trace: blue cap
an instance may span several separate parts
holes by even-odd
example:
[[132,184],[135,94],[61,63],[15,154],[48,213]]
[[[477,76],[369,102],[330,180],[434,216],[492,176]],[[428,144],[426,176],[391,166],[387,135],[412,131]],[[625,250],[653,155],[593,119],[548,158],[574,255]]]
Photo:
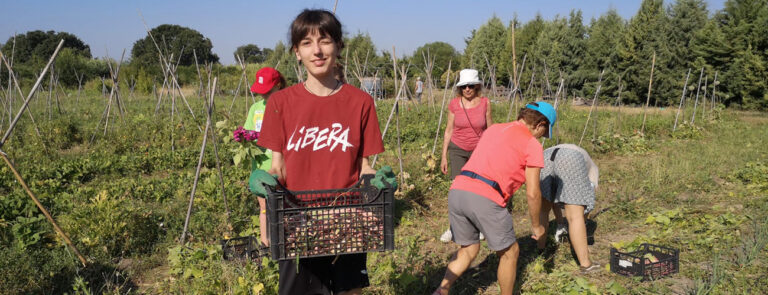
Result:
[[549,134],[546,138],[551,138],[552,134],[552,130],[554,125],[556,121],[557,116],[556,111],[552,105],[548,103],[543,101],[538,101],[540,102],[535,102],[527,104],[526,108],[538,111],[540,113],[546,117],[549,122]]

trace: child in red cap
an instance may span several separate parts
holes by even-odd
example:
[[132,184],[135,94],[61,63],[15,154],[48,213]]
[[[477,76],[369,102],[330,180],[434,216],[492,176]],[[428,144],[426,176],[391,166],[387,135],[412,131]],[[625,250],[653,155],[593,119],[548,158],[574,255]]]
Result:
[[[243,128],[252,131],[261,132],[262,124],[267,101],[271,94],[285,87],[286,83],[280,72],[271,67],[262,67],[256,74],[254,84],[250,87],[251,92],[261,95],[262,99],[254,103],[250,108],[245,122]],[[266,209],[265,199],[263,195],[257,195],[260,209],[259,221],[260,223],[260,239],[264,245],[269,245],[267,230]],[[259,155],[256,159],[252,160],[251,167],[252,172],[258,170],[268,171],[270,169],[272,160],[271,151],[267,149],[263,154]]]

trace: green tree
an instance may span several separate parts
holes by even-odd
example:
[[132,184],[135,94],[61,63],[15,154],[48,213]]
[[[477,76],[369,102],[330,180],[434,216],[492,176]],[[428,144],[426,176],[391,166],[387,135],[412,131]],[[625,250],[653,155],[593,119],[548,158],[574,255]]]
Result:
[[704,0],[677,0],[668,10],[671,29],[669,33],[670,45],[671,54],[675,57],[671,60],[670,69],[676,73],[684,72],[690,67],[695,67],[695,52],[690,50],[691,42],[695,37],[697,32],[704,28],[708,19],[707,17],[708,13]]
[[238,56],[243,58],[245,63],[251,63],[256,64],[264,62],[267,56],[257,45],[253,44],[243,45],[238,47],[234,53],[235,59],[237,62]]
[[766,62],[757,54],[753,50],[750,45],[744,50],[738,52],[734,58],[723,78],[727,83],[725,86],[731,96],[726,103],[739,105],[744,108],[764,110],[768,109],[768,92],[765,91],[768,87],[768,72],[766,69]]
[[721,73],[726,69],[729,62],[732,58],[732,49],[717,21],[713,19],[705,24],[703,28],[697,31],[694,35],[690,43],[690,47],[691,53],[694,59],[693,68],[705,67],[707,72],[720,71]]
[[[77,69],[79,74],[86,71],[85,63],[91,58],[90,47],[76,36],[67,32],[43,31],[37,30],[35,31],[30,31],[24,34],[17,35],[14,43],[14,37],[9,38],[2,47],[2,51],[8,59],[13,52],[14,71],[19,75],[20,80],[26,81],[35,79],[35,75],[47,62],[55,50],[59,42],[63,39],[64,43],[54,68],[61,78],[60,82],[67,86],[76,85],[73,70]],[[8,77],[6,71],[0,71],[0,79],[4,80]]]
[[619,16],[616,10],[612,9],[602,15],[597,19],[593,19],[588,30],[589,37],[586,41],[586,48],[584,58],[584,62],[580,70],[585,81],[581,96],[585,93],[593,93],[596,89],[600,71],[605,70],[601,92],[601,98],[612,98],[618,96],[618,82],[620,74],[618,50],[621,40],[624,34],[626,22]]
[[[15,38],[14,63],[26,63],[34,61],[41,63],[47,62],[50,57],[53,53],[60,40],[64,40],[63,48],[69,48],[73,54],[79,55],[87,58],[91,58],[91,54],[90,47],[76,36],[66,32],[45,31],[37,30],[31,31],[24,34],[17,35]],[[14,46],[14,37],[9,37],[1,49],[5,54],[10,55],[11,51]]]
[[293,51],[281,41],[278,42],[267,57],[265,62],[265,66],[275,67],[285,78],[289,85],[296,83],[299,79],[296,72],[298,64],[296,57]]
[[764,93],[765,78],[765,67],[768,62],[768,0],[727,0],[723,12],[716,15],[717,21],[722,24],[721,28],[731,53],[731,57],[727,61],[727,70],[722,79],[726,92],[726,104],[736,104],[749,108],[758,108],[765,109],[765,104],[760,102],[764,100],[764,95],[754,90],[762,85]]
[[[480,27],[473,35],[465,51],[463,60],[461,64],[463,68],[473,68],[479,71],[487,74],[489,70],[487,64],[493,65],[497,65],[505,58],[501,55],[504,48],[506,29],[500,19],[494,15],[488,22]],[[497,66],[497,79],[499,74]]]
[[[219,57],[212,52],[212,42],[196,30],[177,25],[163,24],[152,29],[150,32],[165,57],[169,59],[172,54],[174,57],[174,62],[178,59],[179,65],[186,66],[195,64],[194,55],[196,54],[199,63],[218,63]],[[131,52],[132,62],[137,64],[142,68],[147,68],[156,69],[159,73],[159,60],[157,48],[149,35],[135,42]]]
[[344,61],[348,67],[356,62],[362,67],[366,60],[371,64],[377,56],[377,50],[369,34],[359,32],[351,38],[344,38],[345,47],[340,56],[344,59],[350,59]]
[[670,73],[669,64],[672,54],[669,48],[669,22],[663,6],[663,0],[644,0],[638,12],[629,22],[619,45],[620,69],[623,69],[623,77],[626,87],[623,87],[622,100],[630,103],[645,104],[648,90],[648,85],[652,64],[652,57],[655,52],[656,58],[655,63],[653,89],[650,100],[652,105],[659,101],[663,105],[675,102],[672,79],[679,79],[679,73]]
[[452,68],[455,70],[460,62],[460,55],[452,45],[444,42],[431,42],[433,43],[428,43],[416,49],[413,56],[414,62],[413,66],[421,70],[425,69],[424,59],[422,56],[426,57],[428,52],[430,58],[434,58],[434,61],[432,71],[432,77],[437,82],[442,74],[447,70],[450,62]]

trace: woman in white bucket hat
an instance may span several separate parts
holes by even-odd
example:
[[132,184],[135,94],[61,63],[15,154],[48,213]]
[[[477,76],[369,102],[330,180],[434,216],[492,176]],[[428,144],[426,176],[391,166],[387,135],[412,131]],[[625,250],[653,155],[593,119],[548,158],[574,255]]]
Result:
[[[460,71],[459,80],[455,87],[457,96],[450,101],[442,149],[442,154],[440,167],[443,174],[449,174],[452,180],[460,173],[462,168],[471,155],[484,131],[492,124],[490,100],[486,97],[481,96],[482,86],[478,71],[474,69],[464,69]],[[452,239],[450,230],[446,230],[441,236],[441,241],[448,242]]]

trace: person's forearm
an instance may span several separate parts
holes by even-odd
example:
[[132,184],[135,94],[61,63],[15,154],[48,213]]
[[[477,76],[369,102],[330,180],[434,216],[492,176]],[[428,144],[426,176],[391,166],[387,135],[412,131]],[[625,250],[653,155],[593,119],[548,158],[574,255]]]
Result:
[[360,176],[367,174],[375,174],[376,172],[371,166],[370,164],[369,157],[361,157],[360,160],[361,163]]
[[444,134],[444,138],[442,148],[442,156],[445,157],[447,156],[447,152],[450,141],[453,131],[451,127],[447,127],[445,132]]
[[540,190],[538,194],[534,192],[527,191],[526,195],[527,197],[527,201],[529,210],[529,214],[531,219],[531,227],[538,227],[540,224],[539,220],[540,216],[541,208],[541,197]]

